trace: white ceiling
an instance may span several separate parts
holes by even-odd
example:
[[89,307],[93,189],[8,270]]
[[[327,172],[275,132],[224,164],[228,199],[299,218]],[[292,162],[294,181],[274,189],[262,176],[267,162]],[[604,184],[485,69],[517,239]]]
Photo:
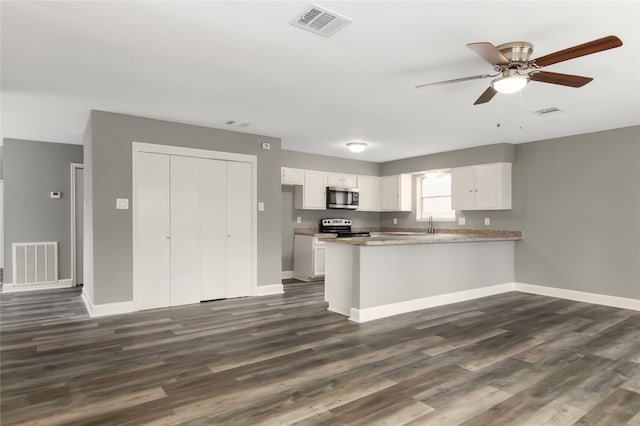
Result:
[[[324,38],[288,25],[309,2],[1,2],[2,69],[1,136],[79,144],[91,108],[279,137],[286,149],[373,161],[385,161],[473,146],[503,142],[516,143],[640,124],[640,2],[483,2],[338,2],[320,1],[316,4],[351,17],[354,22],[331,38]],[[517,95],[497,95],[488,105],[471,105],[490,83],[489,79],[415,90],[417,84],[493,72],[490,66],[465,46],[468,42],[489,41],[496,45],[521,39],[534,44],[533,58],[612,34],[622,38],[622,47],[550,66],[546,70],[594,77],[594,81],[580,89],[533,82]],[[365,139],[371,146],[362,154],[349,154],[343,144],[350,139]],[[560,107],[564,113],[541,118],[531,112],[548,107]],[[224,124],[228,119],[252,123],[243,130]]]

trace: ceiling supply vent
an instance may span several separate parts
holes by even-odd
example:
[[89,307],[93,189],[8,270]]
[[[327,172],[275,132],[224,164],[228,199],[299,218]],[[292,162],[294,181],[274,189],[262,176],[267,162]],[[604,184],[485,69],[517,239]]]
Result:
[[352,19],[316,5],[312,4],[304,9],[299,15],[290,22],[290,24],[297,27],[325,37],[330,37],[353,21]]
[[543,116],[552,115],[564,112],[564,111],[556,107],[548,107],[550,108],[539,109],[541,110],[534,111],[534,113],[540,116]]

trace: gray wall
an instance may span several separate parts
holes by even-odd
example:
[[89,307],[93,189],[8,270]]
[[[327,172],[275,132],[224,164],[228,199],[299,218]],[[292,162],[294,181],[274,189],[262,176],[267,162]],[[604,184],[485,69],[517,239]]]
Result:
[[[380,213],[372,212],[359,212],[340,210],[298,210],[294,208],[294,186],[281,186],[282,204],[282,271],[293,271],[294,228],[299,227],[307,228],[312,227],[318,228],[320,219],[337,217],[351,219],[354,227],[379,227],[380,221]],[[291,151],[282,150],[282,166],[296,168],[334,172],[340,172],[353,174],[379,176],[382,164],[378,163]],[[296,223],[297,217],[301,217],[301,224]]]
[[[630,298],[640,298],[640,126],[625,128],[516,145],[501,144],[390,162],[382,164],[382,175],[502,161],[512,162],[513,206],[511,210],[497,211],[465,211],[456,213],[466,218],[466,225],[460,226],[452,222],[437,223],[438,227],[451,228],[524,230],[524,240],[516,244],[515,269],[516,281],[531,284]],[[398,227],[424,227],[425,223],[416,221],[414,192],[414,212],[381,213],[381,227],[393,227],[392,218],[398,217]],[[483,225],[485,216],[491,218],[491,225],[487,227]]]
[[615,296],[640,299],[640,126],[517,145],[514,166],[515,173],[513,191],[519,196],[518,209],[512,212],[524,233],[524,240],[516,245],[515,271],[516,281]]
[[[12,254],[11,243],[19,242],[59,241],[58,263],[59,279],[67,279],[71,277],[70,212],[70,163],[83,163],[83,147],[78,145],[63,144],[11,139],[5,139],[3,154],[4,190],[4,250],[5,282],[12,282]],[[51,199],[49,195],[50,191],[62,191],[61,199]]]
[[[115,210],[115,198],[132,198],[132,141],[257,155],[258,183],[258,201],[265,202],[265,211],[258,214],[258,286],[281,283],[281,232],[280,228],[281,218],[280,184],[281,144],[279,139],[262,136],[137,117],[92,110],[91,117],[91,161],[93,212],[93,304],[102,304],[128,301],[132,300],[132,210]],[[271,142],[271,150],[260,150],[260,141]]]
[[94,300],[93,294],[94,276],[93,272],[94,268],[93,255],[93,162],[92,123],[92,119],[90,116],[83,136],[84,160],[84,218],[83,223],[84,227],[83,234],[83,259],[84,263],[83,268],[83,293],[86,293],[90,300]]
[[362,175],[380,176],[381,168],[381,163],[377,163],[364,161],[312,154],[286,150],[282,150],[282,166],[286,167],[325,171],[330,172],[338,172]]
[[[503,143],[453,151],[389,162],[381,164],[382,175],[419,172],[437,169],[457,167],[497,162],[514,162],[514,145]],[[457,211],[457,217],[465,217],[466,223],[460,227],[456,222],[445,222],[437,223],[438,227],[444,228],[489,229],[499,229],[518,230],[521,223],[514,219],[520,214],[519,194],[513,190],[513,209],[508,211]],[[424,221],[417,222],[416,217],[417,195],[416,190],[417,177],[415,175],[412,180],[412,212],[390,212],[381,214],[381,227],[427,228]],[[484,226],[484,217],[489,217],[491,222],[490,226]],[[393,218],[398,218],[398,225],[393,224]]]
[[444,168],[457,167],[478,164],[483,164],[495,162],[513,162],[514,156],[514,145],[506,143],[489,145],[458,150],[404,159],[387,162],[381,164],[381,175],[383,176]]

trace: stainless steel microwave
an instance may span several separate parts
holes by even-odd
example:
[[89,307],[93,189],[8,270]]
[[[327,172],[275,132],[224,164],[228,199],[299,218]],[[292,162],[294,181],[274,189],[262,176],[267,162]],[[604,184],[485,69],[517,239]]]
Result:
[[333,187],[327,187],[326,192],[326,207],[330,209],[357,209],[359,204],[359,193],[357,188]]

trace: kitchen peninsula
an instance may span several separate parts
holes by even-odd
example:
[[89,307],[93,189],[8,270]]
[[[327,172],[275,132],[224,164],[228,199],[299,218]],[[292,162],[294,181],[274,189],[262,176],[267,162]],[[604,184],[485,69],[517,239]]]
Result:
[[352,321],[363,322],[398,314],[505,292],[511,290],[514,280],[514,255],[515,241],[522,239],[520,231],[487,231],[474,233],[445,233],[427,234],[405,233],[379,233],[367,238],[326,239],[325,299],[329,304],[328,310],[348,316]]

